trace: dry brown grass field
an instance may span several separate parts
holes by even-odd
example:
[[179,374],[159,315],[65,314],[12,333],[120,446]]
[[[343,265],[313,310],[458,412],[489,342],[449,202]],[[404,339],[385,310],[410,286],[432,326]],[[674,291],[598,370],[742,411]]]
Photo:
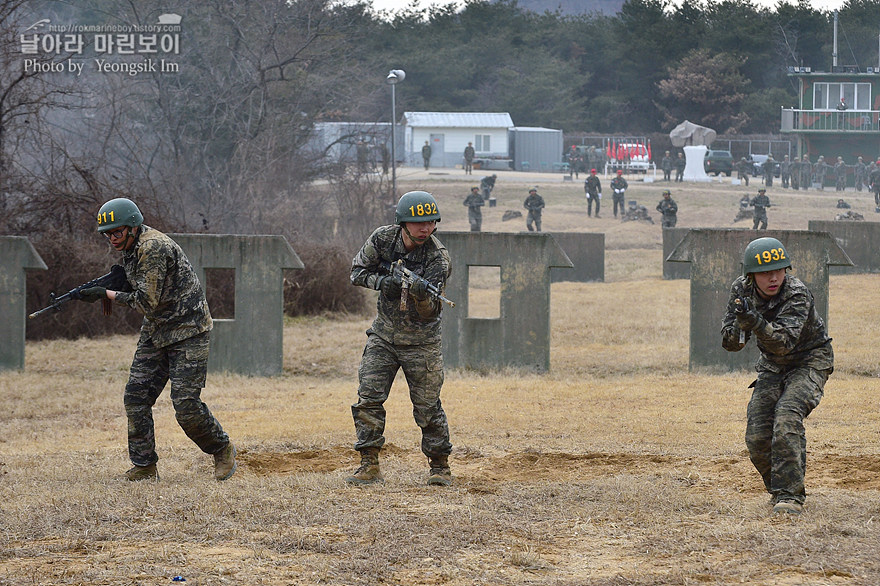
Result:
[[[285,324],[284,374],[270,379],[211,374],[203,396],[240,448],[240,471],[224,484],[212,480],[210,462],[178,429],[166,391],[155,408],[161,482],[132,484],[118,479],[127,466],[122,392],[136,337],[28,343],[25,371],[0,373],[0,584],[170,584],[179,575],[189,584],[610,585],[723,584],[880,584],[880,422],[876,324],[880,322],[877,275],[834,276],[831,280],[830,325],[838,361],[822,402],[808,420],[807,506],[801,518],[773,517],[758,476],[747,459],[743,439],[751,373],[710,374],[687,371],[689,283],[661,280],[660,225],[613,221],[607,199],[601,219],[587,219],[580,182],[563,185],[558,176],[501,176],[497,208],[486,208],[485,230],[521,231],[525,220],[500,221],[504,209],[520,209],[529,183],[538,184],[548,204],[544,229],[606,233],[606,283],[553,284],[551,369],[549,373],[448,371],[442,395],[455,447],[451,463],[456,480],[452,488],[425,487],[427,470],[403,379],[398,377],[388,403],[387,447],[383,452],[384,485],[352,489],[342,481],[357,463],[350,406],[356,399],[356,370],[371,315],[292,319]],[[742,188],[717,183],[672,185],[682,226],[730,226]],[[787,193],[771,189],[770,227],[805,229],[809,218],[833,219],[836,193]],[[470,183],[457,176],[406,177],[400,186],[426,188],[438,195],[445,230],[467,230],[463,199]],[[664,185],[633,182],[628,196],[653,209]],[[845,193],[855,209],[873,217],[868,194]]]

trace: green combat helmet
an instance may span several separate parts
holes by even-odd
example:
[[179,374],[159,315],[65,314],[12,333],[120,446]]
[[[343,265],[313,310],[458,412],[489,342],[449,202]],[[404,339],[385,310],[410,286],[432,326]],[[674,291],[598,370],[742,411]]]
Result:
[[116,198],[105,203],[100,209],[97,216],[98,232],[103,233],[127,226],[132,227],[137,227],[143,224],[143,216],[135,203],[128,199],[124,198]]
[[412,191],[404,194],[398,202],[395,214],[395,224],[400,224],[408,222],[426,222],[435,221],[439,222],[441,219],[435,198],[430,193],[423,191]]
[[775,238],[767,237],[763,237],[752,241],[746,246],[743,258],[743,276],[747,276],[752,273],[769,271],[791,267],[791,263],[787,251],[781,242]]

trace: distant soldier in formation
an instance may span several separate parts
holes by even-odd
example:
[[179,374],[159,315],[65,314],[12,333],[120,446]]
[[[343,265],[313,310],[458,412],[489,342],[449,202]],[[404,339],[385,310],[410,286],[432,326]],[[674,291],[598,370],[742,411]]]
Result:
[[665,154],[661,161],[661,168],[663,172],[664,177],[664,181],[671,181],[671,173],[673,169],[674,165],[673,160],[671,156],[669,151],[665,151]]
[[675,161],[676,176],[675,181],[678,182],[683,182],[683,174],[686,167],[686,160],[684,157],[683,153],[678,153],[677,159]]
[[791,175],[791,168],[792,164],[790,160],[789,155],[784,155],[784,158],[782,162],[780,162],[780,177],[783,188],[789,188],[790,181]]
[[[623,170],[618,170],[615,178],[611,180],[610,185],[612,190],[613,204],[613,214],[616,219],[618,216],[618,206],[622,217],[625,212],[624,202],[625,192],[628,187],[628,183],[623,176]],[[598,207],[597,209],[597,217],[598,215]]]
[[846,165],[842,157],[838,156],[834,169],[836,180],[835,184],[836,188],[836,191],[845,191],[846,183]]
[[821,191],[824,191],[824,185],[828,167],[829,167],[826,163],[823,155],[820,155],[817,160],[814,166],[814,172],[815,180],[818,185],[818,189]]
[[[529,190],[529,195],[525,200],[523,206],[528,210],[526,224],[528,231],[533,231],[542,232],[542,227],[541,220],[542,214],[542,210],[545,206],[544,200],[537,192],[537,188],[534,187]],[[533,229],[533,222],[536,227]]]
[[739,208],[736,216],[733,221],[735,223],[742,220],[751,220],[754,216],[754,210],[750,208],[750,198],[748,194],[744,194],[739,201]]
[[800,186],[801,190],[808,190],[812,184],[812,173],[813,169],[808,154],[804,154],[801,163],[800,168],[801,172],[800,177]]
[[656,207],[656,210],[662,214],[661,226],[664,228],[670,228],[675,227],[677,220],[677,215],[678,207],[676,202],[671,197],[671,192],[665,189],[662,193],[663,198]]
[[586,198],[588,202],[588,216],[592,216],[592,210],[593,204],[595,201],[596,211],[596,218],[600,218],[599,214],[601,201],[601,183],[597,175],[597,170],[594,168],[590,170],[590,174],[585,181],[584,188]]
[[745,186],[749,186],[749,178],[751,173],[753,169],[753,165],[745,157],[741,157],[740,162],[739,160],[736,164],[737,177]]
[[755,230],[759,229],[759,223],[760,225],[760,229],[767,229],[767,221],[768,223],[766,208],[770,207],[770,201],[765,189],[762,188],[758,190],[758,195],[753,198],[750,202],[750,206],[754,207],[754,214],[753,229]]
[[762,479],[766,490],[771,494],[774,514],[801,514],[806,496],[804,482],[807,456],[804,420],[818,405],[822,397],[825,383],[833,370],[833,349],[823,320],[817,310],[813,295],[803,282],[786,272],[791,268],[790,256],[781,242],[773,238],[759,238],[747,244],[743,256],[743,274],[732,283],[726,313],[722,322],[722,347],[729,352],[739,352],[753,336],[761,353],[756,363],[757,378],[751,385],[753,391],[748,405],[745,439],[750,459]]
[[801,166],[800,158],[797,156],[795,156],[791,165],[791,169],[790,184],[792,189],[796,191],[800,188]]
[[862,156],[859,156],[855,168],[855,187],[856,191],[861,192],[868,179],[868,170],[867,166],[864,162]]
[[627,212],[622,217],[622,221],[643,221],[653,224],[655,223],[648,213],[647,208],[643,205],[638,205],[636,201],[632,200],[628,203]]
[[764,182],[765,186],[770,187],[772,186],[775,172],[775,168],[776,162],[770,153],[767,160],[763,164],[763,170]]
[[465,148],[463,153],[464,163],[464,170],[466,174],[472,175],[473,165],[473,161],[475,157],[475,150],[471,142],[469,142]]
[[478,187],[475,186],[471,188],[471,192],[464,200],[463,205],[468,206],[468,218],[470,226],[470,230],[474,232],[481,232],[482,216],[481,208],[485,203]]
[[875,209],[880,211],[880,160],[879,158],[875,165],[875,169],[871,172],[870,179],[870,183],[871,189],[874,194],[875,204]]

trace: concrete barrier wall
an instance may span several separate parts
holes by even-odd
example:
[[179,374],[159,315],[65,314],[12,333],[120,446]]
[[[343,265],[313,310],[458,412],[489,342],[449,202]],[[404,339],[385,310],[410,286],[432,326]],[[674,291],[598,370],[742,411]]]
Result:
[[303,269],[304,265],[284,237],[275,236],[209,235],[205,234],[170,234],[187,255],[204,287],[206,283],[205,269],[235,269],[235,319],[216,319],[211,336],[211,350],[208,369],[215,372],[225,371],[252,376],[270,376],[282,373],[283,351],[283,269]]
[[0,236],[0,369],[24,369],[26,324],[26,270],[47,270],[47,266],[29,241],[25,237],[7,236]]
[[[572,263],[552,235],[545,233],[491,233],[445,232],[437,234],[440,241],[448,248],[453,264],[453,274],[447,285],[446,296],[457,303],[455,308],[444,307],[442,345],[445,365],[452,368],[499,368],[511,366],[542,372],[548,371],[550,364],[550,274],[552,267],[571,267]],[[468,317],[469,266],[500,266],[500,318],[494,319]]]
[[808,225],[810,231],[830,233],[853,262],[853,266],[832,266],[830,274],[873,273],[880,273],[880,223],[874,222],[834,221],[811,220]]
[[556,267],[551,269],[551,282],[604,282],[605,240],[605,234],[599,233],[550,232],[550,233],[571,261],[573,268]]
[[[818,312],[827,322],[828,310],[828,285],[829,265],[850,265],[850,259],[828,232],[718,229],[691,229],[669,257],[670,261],[691,263],[689,365],[691,370],[702,368],[725,370],[752,369],[758,356],[758,351],[753,339],[741,352],[727,352],[722,348],[720,331],[732,283],[742,272],[743,251],[748,243],[756,238],[768,236],[781,240],[791,258],[793,274],[807,285],[813,294]],[[827,325],[833,338],[833,324]]]
[[690,228],[662,228],[663,261],[663,279],[667,280],[682,279],[689,279],[691,275],[691,266],[687,263],[668,261],[668,257],[689,232]]

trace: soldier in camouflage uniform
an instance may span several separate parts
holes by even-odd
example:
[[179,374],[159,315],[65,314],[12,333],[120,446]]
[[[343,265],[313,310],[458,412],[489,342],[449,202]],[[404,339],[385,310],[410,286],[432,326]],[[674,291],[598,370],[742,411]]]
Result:
[[758,195],[750,200],[749,205],[754,208],[753,225],[753,230],[763,229],[767,229],[768,219],[766,209],[771,206],[769,198],[766,194],[766,190],[762,188],[758,190]]
[[836,164],[834,166],[835,177],[836,179],[835,183],[836,191],[845,191],[846,187],[846,165],[842,157],[838,156]]
[[868,168],[864,161],[862,156],[859,156],[855,168],[855,187],[856,191],[861,192],[867,181],[868,175]]
[[753,392],[747,412],[746,444],[753,464],[761,476],[767,491],[771,493],[774,513],[801,514],[805,498],[806,441],[803,421],[819,403],[823,395],[825,382],[833,371],[833,349],[823,321],[817,312],[812,294],[800,280],[786,273],[792,264],[783,245],[775,238],[760,238],[749,243],[744,252],[743,273],[732,285],[726,314],[722,323],[722,345],[725,350],[736,352],[743,348],[751,336],[755,337],[761,355],[756,364],[757,380],[752,383]]
[[672,228],[676,226],[677,220],[677,215],[678,207],[676,202],[671,197],[671,192],[665,189],[662,193],[663,198],[656,207],[656,210],[662,214],[661,225],[664,228]]
[[544,200],[537,192],[537,188],[534,187],[529,190],[529,194],[523,204],[524,208],[528,210],[526,224],[528,231],[533,231],[533,223],[538,233],[542,231],[542,211],[545,206]]
[[813,168],[809,158],[808,154],[804,154],[800,166],[800,186],[801,190],[808,190],[812,185],[812,174]]
[[181,248],[168,236],[143,224],[143,216],[134,202],[120,197],[103,204],[98,213],[98,230],[123,257],[123,265],[129,286],[126,291],[116,291],[96,286],[82,291],[84,301],[108,300],[134,309],[145,315],[125,391],[124,401],[128,422],[129,457],[134,465],[125,475],[128,480],[135,481],[158,478],[152,407],[169,379],[171,383],[171,398],[177,421],[186,434],[203,452],[214,455],[214,475],[217,480],[227,480],[236,470],[235,447],[200,397],[206,378],[209,349],[209,334],[213,324],[204,292],[190,263]]
[[481,232],[482,216],[481,208],[485,203],[479,188],[475,186],[471,188],[471,192],[464,200],[463,205],[468,207],[468,218],[470,226],[470,231],[477,232]]
[[377,302],[378,314],[367,333],[368,337],[359,368],[358,402],[351,407],[358,441],[354,446],[361,456],[361,465],[345,482],[357,485],[370,484],[384,481],[379,466],[379,453],[385,441],[384,433],[386,414],[384,406],[397,372],[402,368],[409,387],[415,421],[422,431],[421,451],[430,459],[429,485],[448,486],[453,482],[448,459],[452,449],[446,415],[440,402],[440,393],[444,378],[441,344],[441,302],[430,295],[424,285],[415,283],[403,294],[400,278],[389,274],[382,264],[403,260],[406,267],[442,291],[451,272],[451,260],[445,247],[433,234],[440,216],[434,197],[423,190],[405,193],[398,202],[395,225],[383,226],[374,231],[352,261],[351,280],[354,285],[380,291]]

